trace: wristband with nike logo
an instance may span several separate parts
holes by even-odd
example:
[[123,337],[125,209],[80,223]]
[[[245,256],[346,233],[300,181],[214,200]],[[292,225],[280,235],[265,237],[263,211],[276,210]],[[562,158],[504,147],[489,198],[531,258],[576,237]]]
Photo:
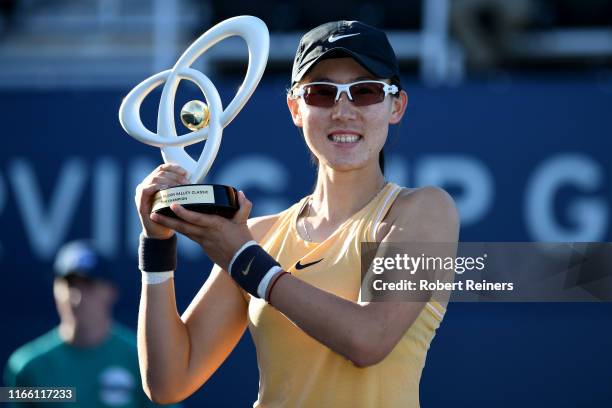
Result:
[[282,270],[279,263],[274,260],[262,247],[256,244],[244,245],[234,256],[230,265],[229,270],[230,276],[246,291],[252,295],[259,298],[265,298],[267,287],[271,279]]

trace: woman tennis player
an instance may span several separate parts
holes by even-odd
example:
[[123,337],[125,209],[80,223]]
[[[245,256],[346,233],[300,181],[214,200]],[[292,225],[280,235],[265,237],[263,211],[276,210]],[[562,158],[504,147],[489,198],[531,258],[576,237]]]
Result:
[[[318,164],[317,181],[313,193],[279,214],[247,220],[252,206],[243,193],[239,193],[240,209],[233,219],[195,213],[173,204],[178,220],[150,213],[153,194],[162,188],[187,183],[185,170],[169,163],[159,166],[137,187],[136,202],[143,227],[139,252],[143,283],[138,328],[138,348],[144,388],[152,400],[162,403],[181,401],[199,389],[230,354],[248,326],[256,347],[260,378],[256,407],[417,407],[419,403],[419,381],[429,345],[446,309],[435,301],[411,302],[365,302],[360,300],[360,243],[365,241],[388,242],[456,242],[458,237],[458,217],[452,198],[439,188],[408,189],[385,181],[381,157],[390,124],[399,123],[407,106],[407,94],[401,89],[397,60],[384,32],[354,20],[323,24],[303,36],[296,54],[287,102],[294,124],[302,130],[307,145]],[[216,264],[206,282],[182,316],[177,313],[173,275],[176,264],[176,230],[194,240]]]

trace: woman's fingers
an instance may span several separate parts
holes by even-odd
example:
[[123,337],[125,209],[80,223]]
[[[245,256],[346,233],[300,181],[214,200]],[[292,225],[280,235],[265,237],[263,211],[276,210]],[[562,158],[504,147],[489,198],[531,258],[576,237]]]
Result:
[[161,184],[163,183],[172,185],[181,184],[185,184],[189,182],[188,177],[188,172],[184,169],[176,164],[170,163],[167,163],[160,165],[150,173],[147,177],[143,183],[148,184],[156,183]]
[[181,174],[175,172],[165,171],[161,171],[159,172],[153,173],[153,177],[151,178],[151,182],[168,182],[176,184],[186,184],[190,182],[187,177]]
[[156,193],[157,191],[165,189],[169,187],[167,184],[163,184],[153,183],[155,184],[150,184],[142,186],[142,191],[143,195],[151,195]]
[[147,198],[153,195],[158,191],[182,184],[186,184],[189,182],[186,177],[175,172],[162,171],[152,173],[139,187],[143,196]]
[[[182,206],[176,203],[171,204],[170,209],[175,213],[178,218],[169,217],[154,213],[150,215],[150,219],[156,223],[186,235],[196,241],[201,238],[216,236],[216,234],[225,234],[234,229],[228,227],[238,224],[245,225],[250,213],[253,204],[247,199],[241,190],[238,194],[238,198],[240,209],[230,221],[220,216],[211,214],[205,214],[189,210]],[[154,186],[152,185],[145,188],[152,190]]]
[[172,211],[179,217],[184,220],[192,224],[205,228],[214,228],[221,229],[224,219],[218,215],[204,214],[193,211],[188,210],[179,204],[173,203],[171,206]]
[[236,213],[232,219],[233,222],[238,223],[245,224],[249,217],[252,208],[252,204],[246,197],[243,191],[238,191],[238,200],[240,208]]
[[188,172],[180,166],[176,164],[172,163],[166,163],[159,165],[156,170],[157,171],[161,172],[163,171],[172,172],[182,176],[187,177],[188,176]]
[[[188,210],[179,204],[174,203],[170,206],[174,213],[182,219],[190,223],[206,228],[211,228],[222,229],[224,222],[228,222],[222,217],[217,215],[200,213]],[[231,220],[233,222],[239,224],[246,224],[252,208],[252,203],[247,199],[241,190],[238,194],[239,209]]]
[[165,227],[169,228],[173,230],[181,233],[195,240],[195,237],[201,236],[201,229],[199,226],[191,224],[180,219],[169,217],[156,213],[152,213],[150,216],[151,220]]
[[[150,214],[154,199],[153,198],[158,191],[181,184],[188,184],[188,172],[177,164],[169,163],[165,163],[157,167],[137,186],[135,194],[135,200],[145,235],[151,237],[155,237],[164,239],[175,233],[171,230],[180,227],[174,225],[170,226],[170,221],[167,217],[153,216]],[[182,232],[187,235],[194,232],[182,227],[176,231]]]

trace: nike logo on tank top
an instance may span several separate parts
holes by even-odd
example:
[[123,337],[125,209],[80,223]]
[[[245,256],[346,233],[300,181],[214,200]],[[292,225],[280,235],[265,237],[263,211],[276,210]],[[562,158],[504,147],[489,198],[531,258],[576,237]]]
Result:
[[316,264],[322,261],[324,259],[320,259],[317,261],[311,262],[309,263],[301,264],[299,260],[295,265],[295,269],[297,270],[300,270]]

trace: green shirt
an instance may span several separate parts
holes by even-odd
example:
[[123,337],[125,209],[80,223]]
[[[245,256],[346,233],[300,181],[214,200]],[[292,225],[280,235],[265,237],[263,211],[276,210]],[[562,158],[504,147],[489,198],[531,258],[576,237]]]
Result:
[[115,324],[106,340],[97,346],[85,348],[76,347],[63,342],[57,328],[26,344],[13,353],[9,359],[5,371],[5,385],[11,387],[76,387],[76,402],[55,403],[21,403],[14,405],[20,408],[31,407],[75,408],[79,407],[98,408],[118,407],[125,408],[150,407],[157,406],[151,402],[144,393],[141,386],[134,332]]

